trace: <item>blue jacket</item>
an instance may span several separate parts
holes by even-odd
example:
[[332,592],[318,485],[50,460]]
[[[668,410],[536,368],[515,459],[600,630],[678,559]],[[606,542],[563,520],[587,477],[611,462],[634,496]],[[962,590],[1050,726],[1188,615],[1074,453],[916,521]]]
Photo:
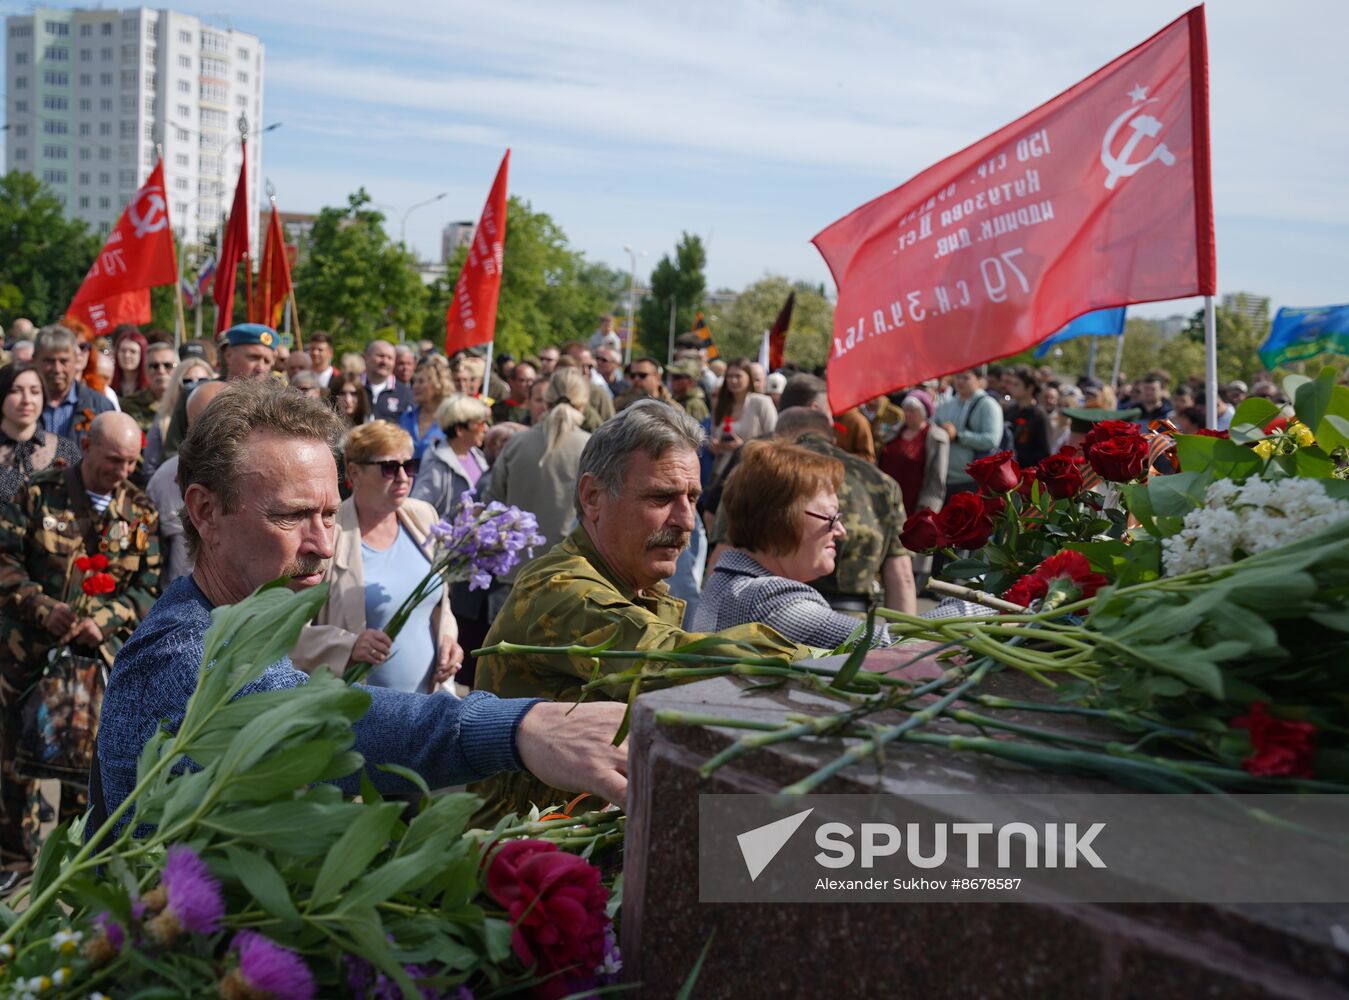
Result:
[[[188,701],[196,687],[206,632],[211,625],[210,604],[190,574],[173,582],[116,656],[103,703],[97,746],[105,803],[111,813],[135,787],[138,756],[163,719],[171,731],[181,724]],[[523,769],[515,745],[516,726],[537,699],[502,699],[477,691],[461,701],[445,694],[411,694],[384,688],[365,687],[373,699],[368,712],[354,724],[355,748],[370,764],[395,763],[418,771],[433,789],[474,781],[499,772]],[[242,691],[239,697],[306,684],[308,676],[295,668],[288,657],[269,667],[262,676]],[[371,767],[367,775],[381,791],[406,792],[414,788],[402,778]],[[358,790],[359,775],[351,775],[337,783],[351,794]]]

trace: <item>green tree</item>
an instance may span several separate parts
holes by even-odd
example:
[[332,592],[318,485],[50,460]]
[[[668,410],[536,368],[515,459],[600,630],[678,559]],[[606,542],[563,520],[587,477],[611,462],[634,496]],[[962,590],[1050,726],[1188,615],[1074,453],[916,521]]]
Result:
[[98,237],[89,233],[83,221],[67,219],[59,200],[33,175],[16,171],[0,177],[0,323],[7,327],[15,318],[28,317],[38,326],[59,319],[73,298],[101,246]]
[[729,309],[723,311],[712,333],[724,357],[746,356],[754,360],[758,355],[764,331],[770,329],[790,293],[795,292],[796,297],[785,349],[785,361],[802,369],[812,369],[824,366],[827,362],[833,327],[833,306],[825,296],[822,286],[803,282],[792,283],[784,276],[770,274],[744,289]]
[[[564,231],[548,214],[534,211],[528,201],[512,195],[508,203],[502,279],[495,331],[495,349],[518,357],[548,344],[587,339],[596,327],[599,316],[612,310],[626,290],[628,279],[624,273],[585,259],[581,252],[572,248]],[[421,334],[439,345],[444,341],[446,312],[469,248],[461,246],[447,265],[447,274],[431,285],[428,310]]]
[[638,321],[638,349],[634,354],[648,354],[662,359],[667,355],[672,302],[675,308],[675,334],[691,331],[697,311],[702,309],[706,291],[704,271],[706,264],[706,251],[699,236],[684,232],[674,251],[674,256],[664,255],[652,271],[649,296],[641,303]]
[[413,254],[390,240],[383,227],[384,214],[372,208],[369,196],[363,187],[349,197],[347,206],[322,208],[313,227],[308,253],[296,267],[294,279],[302,330],[325,329],[334,337],[337,353],[362,350],[366,341],[375,336],[395,338],[400,330],[414,336],[422,330],[426,315],[427,292],[419,277]]

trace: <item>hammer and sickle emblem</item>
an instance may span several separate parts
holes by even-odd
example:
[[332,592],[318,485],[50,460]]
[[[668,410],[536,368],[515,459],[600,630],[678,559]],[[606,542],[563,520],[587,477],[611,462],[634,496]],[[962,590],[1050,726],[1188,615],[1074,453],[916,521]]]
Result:
[[156,187],[144,191],[128,206],[128,217],[135,229],[135,236],[139,238],[164,229],[168,224],[168,216],[167,207],[161,190]]
[[[1113,189],[1119,177],[1130,177],[1143,167],[1158,160],[1167,167],[1176,164],[1176,157],[1164,143],[1158,143],[1144,159],[1133,162],[1132,157],[1142,139],[1156,137],[1162,129],[1162,122],[1149,115],[1133,116],[1143,108],[1141,104],[1132,107],[1122,113],[1111,123],[1103,139],[1100,160],[1109,173],[1104,183],[1107,189]],[[1119,154],[1115,155],[1112,150],[1117,134],[1126,123],[1131,125],[1133,132],[1126,141]],[[1142,103],[1155,103],[1155,98]]]

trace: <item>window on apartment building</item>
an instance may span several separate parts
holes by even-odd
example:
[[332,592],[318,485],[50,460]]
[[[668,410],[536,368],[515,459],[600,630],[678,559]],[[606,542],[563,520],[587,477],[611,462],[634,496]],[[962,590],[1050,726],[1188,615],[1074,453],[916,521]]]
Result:
[[192,69],[192,57],[185,55],[180,55],[177,60],[179,68]]
[[236,75],[237,82],[241,84],[247,85],[249,78],[249,73],[240,70]]
[[56,199],[63,209],[67,204],[67,199],[65,194],[61,193],[56,193]]
[[44,95],[43,107],[48,110],[68,110],[69,103],[67,97],[58,95]]
[[[104,146],[99,148],[99,160],[106,162],[111,161],[112,157],[112,148]],[[106,133],[102,124],[100,127],[101,134],[110,134],[110,123],[103,123],[108,126]]]
[[44,72],[44,83],[49,86],[55,86],[64,87],[69,85],[69,72],[48,70]]
[[176,107],[176,113],[178,118],[191,118],[191,109],[189,105],[179,104]]
[[51,184],[59,184],[63,185],[68,183],[68,175],[66,170],[44,170],[43,175],[44,182]]
[[112,135],[111,122],[99,122],[99,136],[108,136]]
[[17,114],[26,114],[29,109],[28,102],[16,100],[14,103],[14,112]]
[[27,136],[28,128],[26,124],[15,124],[10,127],[16,138],[22,138]]
[[136,96],[133,94],[122,94],[120,100],[121,110],[123,114],[134,114],[136,109]]
[[156,155],[156,151],[153,145],[149,146],[146,146],[144,150],[144,162],[147,167],[152,167],[157,159]]
[[148,140],[156,140],[156,127],[154,121],[147,121],[144,126],[144,137]]
[[114,27],[113,22],[109,21],[110,22],[105,22],[100,25],[100,32],[102,36],[111,36],[114,32]]
[[122,22],[122,33],[123,37],[135,37],[138,33],[136,19],[129,19]]
[[57,36],[68,36],[69,32],[69,24],[65,22],[48,20],[44,22],[44,28],[47,34]]
[[145,98],[144,105],[145,113],[150,116],[155,116],[157,112],[157,100],[152,96]]
[[226,112],[214,109],[202,109],[200,118],[203,128],[224,129],[228,127],[228,115]]
[[237,50],[239,59],[246,61],[250,58],[250,49],[241,47]]
[[192,40],[192,33],[187,30],[178,30],[178,41],[185,44],[191,44]]
[[134,70],[123,70],[121,76],[121,85],[123,89],[136,89],[138,78],[138,73]]
[[175,179],[175,188],[179,190],[190,190],[190,183],[188,179],[183,177]]
[[91,124],[87,122],[81,122],[78,126],[78,134],[83,137],[87,137],[91,135],[92,131]]
[[92,109],[92,101],[88,98],[81,98],[78,102],[78,109],[82,112],[90,112]]
[[78,80],[79,86],[83,88],[87,88],[92,86],[92,75],[88,73],[80,73]]
[[146,26],[146,38],[153,40],[158,40],[159,34],[159,24],[157,20],[152,21],[147,21]]
[[134,138],[136,131],[136,122],[133,120],[124,120],[120,122],[120,138],[125,139]]
[[99,172],[99,184],[103,186],[109,186],[112,182],[111,174],[108,172]]
[[87,62],[92,61],[93,55],[92,49],[86,48],[82,48],[79,52],[79,60],[82,62]]
[[190,157],[186,154],[175,154],[175,163],[177,166],[187,168],[190,164]]
[[44,120],[43,125],[43,132],[50,135],[64,135],[68,134],[68,124],[64,121],[48,120]]
[[146,49],[146,57],[145,61],[147,65],[153,66],[157,64],[157,48],[152,46]]
[[100,75],[100,85],[104,87],[108,87],[112,86],[114,79],[114,74],[110,72],[102,72]]
[[106,210],[111,207],[111,199],[107,196],[100,196],[98,200],[98,208]]
[[28,154],[28,150],[23,147],[16,147],[14,151],[14,156],[16,160],[27,160]]
[[123,188],[136,185],[136,172],[133,170],[121,170],[119,174],[120,183]]
[[85,146],[81,146],[79,150],[79,159],[82,161],[88,161],[91,157],[91,151],[89,147]]
[[15,64],[21,66],[28,64],[28,53],[21,51],[15,53]]
[[25,76],[16,76],[14,79],[14,85],[15,89],[26,89],[28,85],[28,78]]
[[78,199],[78,206],[80,209],[87,210],[90,206],[90,200],[88,196],[80,196]]
[[59,61],[64,62],[69,60],[69,49],[62,46],[49,46],[44,49],[44,58],[48,61],[54,62]]
[[246,95],[242,95],[237,98],[238,107],[243,111],[246,111],[248,107],[248,99]]
[[48,159],[56,159],[63,160],[68,159],[68,147],[56,144],[44,144],[43,156]]
[[189,81],[185,80],[179,80],[177,83],[177,90],[182,93],[191,93],[191,85]]
[[91,182],[91,175],[86,172],[79,173],[79,183],[83,186],[89,186]]
[[178,141],[182,142],[186,142],[190,141],[190,133],[188,130],[180,128],[175,128],[175,136]]
[[152,90],[157,88],[157,74],[153,72],[149,72],[145,74],[145,87]]
[[31,38],[32,30],[32,25],[17,25],[9,28],[9,36],[12,38]]
[[135,62],[138,58],[138,45],[135,43],[123,44],[121,48],[121,54],[123,62]]
[[100,51],[100,59],[103,61],[111,61],[114,57],[114,49],[111,47],[103,47]]
[[79,33],[81,37],[90,37],[93,33],[93,26],[90,24],[82,24],[80,27]]

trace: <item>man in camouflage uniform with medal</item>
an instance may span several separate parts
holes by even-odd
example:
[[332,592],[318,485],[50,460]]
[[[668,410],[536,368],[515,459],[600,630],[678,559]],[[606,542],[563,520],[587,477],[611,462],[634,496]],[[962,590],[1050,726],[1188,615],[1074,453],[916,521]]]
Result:
[[[21,867],[36,856],[40,799],[35,781],[20,777],[14,769],[24,695],[39,682],[48,663],[48,653],[68,648],[110,666],[116,653],[157,599],[159,584],[158,516],[142,491],[127,479],[139,462],[142,433],[132,417],[112,411],[95,417],[78,466],[43,470],[0,513],[0,710],[3,723],[3,745],[0,776],[0,843],[6,865]],[[88,575],[76,562],[98,554],[106,558],[111,591],[103,594],[86,593],[82,586]],[[83,812],[82,795],[69,811]]]

